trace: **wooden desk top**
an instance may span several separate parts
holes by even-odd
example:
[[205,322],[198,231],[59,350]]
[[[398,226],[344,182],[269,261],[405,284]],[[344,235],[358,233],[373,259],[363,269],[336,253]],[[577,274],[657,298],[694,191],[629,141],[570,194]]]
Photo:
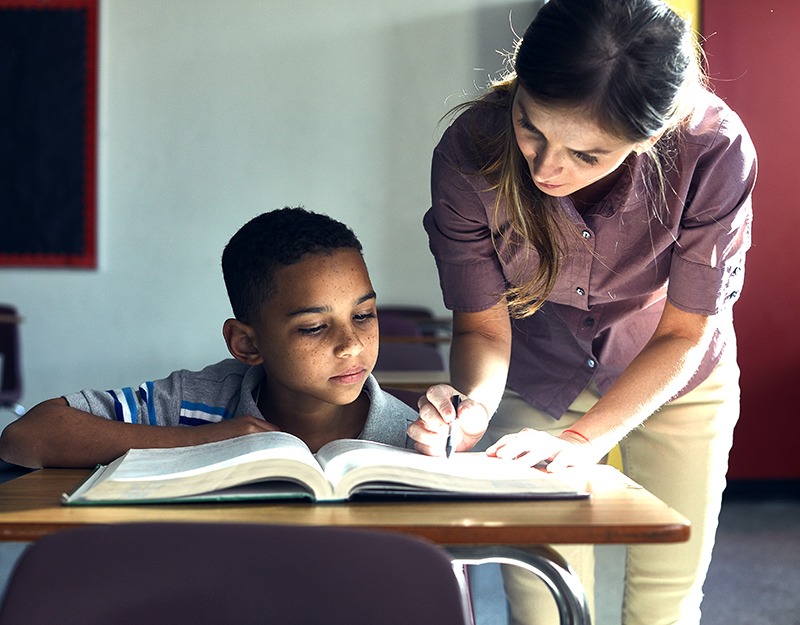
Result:
[[315,525],[369,528],[413,534],[445,545],[523,545],[573,543],[668,543],[689,540],[690,529],[688,520],[612,467],[593,467],[588,480],[592,495],[590,499],[553,501],[407,502],[334,504],[278,503],[236,503],[68,507],[60,505],[61,494],[72,490],[90,472],[86,470],[42,469],[0,485],[0,540],[28,542],[62,529],[96,523],[159,521],[220,522]]

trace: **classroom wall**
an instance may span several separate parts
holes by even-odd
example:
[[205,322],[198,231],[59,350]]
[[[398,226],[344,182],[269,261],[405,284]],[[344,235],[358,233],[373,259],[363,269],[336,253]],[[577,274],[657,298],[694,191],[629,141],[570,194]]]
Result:
[[797,26],[800,21],[800,4],[795,0],[776,0],[766,3],[743,0],[704,0],[703,20],[710,74],[715,91],[739,113],[750,132],[759,156],[759,174],[753,194],[753,245],[747,256],[745,287],[733,311],[739,346],[738,358],[741,370],[741,416],[735,432],[729,475],[732,479],[800,479],[800,458],[795,445],[800,436],[800,413],[793,389],[800,375],[800,332],[796,318],[800,297],[796,284],[800,266],[800,253],[794,239],[800,228],[800,212],[792,181],[797,177],[795,148],[800,142],[800,125],[797,118],[797,103],[800,98],[800,76],[797,67],[800,51]]
[[140,383],[182,367],[199,367],[227,356],[219,328],[230,314],[219,268],[221,250],[234,231],[253,215],[289,204],[327,213],[351,225],[362,240],[380,303],[422,304],[444,313],[434,267],[419,220],[429,204],[428,172],[431,152],[442,129],[438,118],[503,66],[498,50],[512,48],[511,22],[522,33],[538,3],[501,0],[406,0],[386,3],[366,0],[100,0],[98,220],[99,267],[95,270],[21,269],[0,268],[0,300],[16,305],[24,319],[21,329],[26,405],[85,387],[109,388]]
[[683,16],[691,19],[697,29],[700,16],[700,8],[701,4],[700,0],[667,0],[668,4],[676,11]]

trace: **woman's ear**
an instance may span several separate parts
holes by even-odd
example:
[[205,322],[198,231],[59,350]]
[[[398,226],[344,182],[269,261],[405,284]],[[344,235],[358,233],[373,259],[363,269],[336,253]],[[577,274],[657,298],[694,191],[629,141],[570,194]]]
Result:
[[229,351],[234,358],[248,365],[259,365],[264,362],[258,349],[253,328],[247,324],[234,319],[227,319],[223,325],[223,335]]
[[664,133],[664,130],[663,130],[650,137],[640,142],[635,146],[634,151],[637,155],[639,155],[649,150],[661,137]]

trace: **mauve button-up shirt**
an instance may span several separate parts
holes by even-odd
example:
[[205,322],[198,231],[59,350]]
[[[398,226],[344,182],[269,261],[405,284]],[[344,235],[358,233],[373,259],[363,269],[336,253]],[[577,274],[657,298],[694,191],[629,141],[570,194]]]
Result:
[[[689,391],[706,378],[725,353],[736,350],[731,311],[743,285],[745,253],[750,244],[751,194],[756,175],[756,151],[739,117],[715,96],[706,92],[689,124],[678,132],[673,166],[667,170],[668,206],[655,217],[652,195],[643,182],[647,156],[631,156],[616,186],[604,201],[581,215],[568,197],[559,200],[565,214],[578,230],[568,242],[566,255],[556,285],[543,307],[529,318],[512,320],[512,345],[508,384],[535,407],[559,418],[592,379],[604,393],[645,345],[655,329],[667,299],[680,310],[718,316],[718,329],[699,369],[681,393]],[[500,129],[508,112],[475,107],[464,113],[447,129],[434,152],[432,168],[432,206],[423,219],[437,266],[445,305],[452,311],[473,312],[486,310],[498,302],[508,285],[514,285],[536,268],[539,257],[529,244],[511,245],[500,234],[508,229],[507,218],[494,219],[495,194],[486,180],[475,174],[479,167],[467,128],[469,116],[480,115],[480,127]],[[657,180],[651,180],[651,189],[658,189]]]

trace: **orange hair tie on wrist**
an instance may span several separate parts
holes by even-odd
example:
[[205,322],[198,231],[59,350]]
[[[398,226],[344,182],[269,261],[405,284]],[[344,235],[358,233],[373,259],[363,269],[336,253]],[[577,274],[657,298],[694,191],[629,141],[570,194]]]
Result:
[[585,436],[579,432],[573,429],[567,429],[562,432],[563,433],[571,433],[579,437],[585,441],[587,443],[591,443],[591,441]]

